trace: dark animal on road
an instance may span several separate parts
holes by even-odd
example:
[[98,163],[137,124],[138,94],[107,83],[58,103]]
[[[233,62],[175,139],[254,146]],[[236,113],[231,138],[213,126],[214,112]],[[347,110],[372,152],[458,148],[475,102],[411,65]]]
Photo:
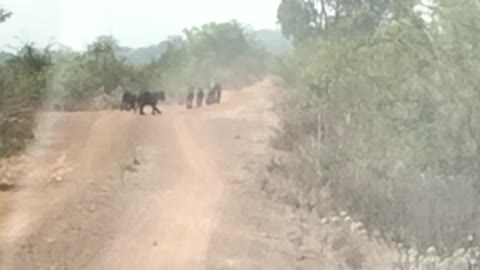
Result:
[[194,97],[195,97],[194,91],[192,87],[190,87],[188,92],[186,100],[186,105],[187,109],[191,109],[193,106]]
[[206,105],[210,105],[214,103],[215,103],[215,96],[216,96],[214,91],[213,89],[209,89],[208,93],[207,94],[206,100],[205,101]]
[[208,105],[210,105],[216,103],[220,103],[221,97],[222,86],[218,83],[215,83],[213,87],[210,88],[207,94],[206,103]]
[[163,91],[157,92],[144,91],[138,95],[137,102],[139,107],[139,111],[141,115],[144,115],[144,107],[148,105],[152,107],[152,115],[158,114],[162,114],[162,111],[157,108],[158,101],[164,101],[165,99],[165,94]]
[[215,101],[216,103],[220,103],[221,102],[222,88],[222,87],[220,83],[216,83],[213,88],[213,91],[215,95]]
[[134,94],[130,92],[126,91],[122,96],[122,102],[120,108],[123,112],[125,110],[127,111],[134,110],[132,111],[136,112],[136,106],[137,96]]
[[196,105],[197,107],[201,107],[203,103],[204,97],[204,92],[202,88],[199,88],[196,97]]
[[54,104],[54,110],[58,112],[63,110],[62,106],[59,104]]

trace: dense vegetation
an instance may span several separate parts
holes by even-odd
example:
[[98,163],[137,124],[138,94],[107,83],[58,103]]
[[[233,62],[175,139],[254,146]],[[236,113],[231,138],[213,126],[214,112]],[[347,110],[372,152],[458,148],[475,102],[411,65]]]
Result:
[[[35,49],[31,44],[27,44],[12,56],[1,55],[6,64],[0,68],[0,155],[7,156],[16,153],[24,147],[25,143],[33,138],[34,114],[40,103],[42,92],[46,85],[47,80],[46,75],[46,71],[51,64],[51,59],[47,49],[43,51]],[[10,17],[12,13],[0,8],[0,24]]]
[[[67,111],[111,108],[119,105],[121,88],[136,92],[144,90],[165,90],[170,100],[179,101],[183,99],[188,86],[207,87],[212,78],[222,82],[226,88],[240,87],[253,82],[265,73],[265,60],[268,56],[264,48],[256,38],[254,32],[236,21],[221,23],[210,23],[198,28],[185,29],[182,35],[172,37],[156,45],[135,50],[123,47],[112,36],[101,36],[87,47],[85,52],[76,52],[64,46],[49,46],[43,49],[37,47],[32,43],[25,44],[16,52],[8,54],[4,53],[0,54],[0,156],[8,156],[21,150],[33,137],[33,130],[35,123],[35,113],[39,110],[60,107]],[[0,10],[0,23],[6,20],[13,14],[5,10]]]
[[291,90],[285,92],[279,107],[283,127],[276,140],[276,145],[291,153],[286,169],[280,169],[285,175],[285,182],[271,182],[269,186],[283,192],[285,198],[299,205],[322,211],[345,209],[364,222],[369,230],[380,229],[386,237],[423,247],[434,245],[444,252],[460,246],[468,233],[480,233],[480,179],[478,174],[480,157],[480,33],[480,5],[474,0],[399,1],[373,0],[360,1],[338,0],[282,0],[278,10],[278,19],[284,34],[293,39],[296,47],[294,55],[282,62],[283,68],[278,70]]

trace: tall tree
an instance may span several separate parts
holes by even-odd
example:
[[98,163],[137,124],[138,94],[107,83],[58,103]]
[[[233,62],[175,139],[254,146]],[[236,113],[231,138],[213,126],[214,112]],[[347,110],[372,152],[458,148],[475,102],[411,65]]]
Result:
[[277,11],[277,18],[283,33],[287,38],[291,38],[297,43],[310,38],[314,38],[320,35],[339,34],[349,34],[372,32],[383,22],[390,20],[397,20],[408,17],[418,19],[413,14],[414,7],[421,1],[417,0],[282,0]]
[[277,11],[277,19],[280,26],[285,37],[293,39],[295,41],[299,41],[304,40],[313,35],[320,33],[323,29],[327,27],[327,16],[324,10],[319,10],[316,4],[317,0],[282,0]]
[[106,92],[109,92],[113,90],[120,84],[122,75],[125,70],[125,60],[119,56],[120,48],[116,40],[110,36],[99,36],[96,41],[88,46],[87,53],[87,59],[94,59],[89,61],[89,66],[91,70],[101,76],[100,80]]
[[2,8],[0,8],[0,23],[4,22],[5,21],[9,18],[10,18],[12,14],[13,13],[9,11]]

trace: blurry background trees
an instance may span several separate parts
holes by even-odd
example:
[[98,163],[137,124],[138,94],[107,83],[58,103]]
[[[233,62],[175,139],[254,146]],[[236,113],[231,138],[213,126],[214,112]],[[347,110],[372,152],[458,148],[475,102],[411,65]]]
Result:
[[[4,55],[6,63],[0,69],[0,155],[7,156],[12,154],[22,149],[25,143],[33,138],[34,116],[35,110],[39,107],[42,95],[44,94],[47,80],[45,71],[51,66],[51,61],[49,48],[42,50],[35,48],[34,44],[28,43],[23,45],[15,54],[10,56]],[[0,9],[0,22],[6,21],[13,13]]]
[[[118,106],[122,89],[137,92],[144,90],[165,90],[170,101],[183,101],[188,86],[207,88],[213,78],[221,82],[225,88],[235,89],[253,83],[266,74],[267,60],[272,58],[265,48],[274,48],[273,53],[278,56],[291,51],[291,44],[277,32],[265,30],[261,32],[255,32],[248,27],[236,21],[220,23],[209,23],[202,26],[186,29],[180,34],[154,45],[134,49],[121,46],[113,36],[101,36],[87,46],[86,51],[78,52],[60,44],[52,44],[42,49],[34,44],[22,42],[8,52],[0,52],[0,156],[6,156],[19,152],[33,137],[35,114],[38,110],[60,108],[66,111],[73,111],[97,109],[109,109]],[[0,23],[8,19],[13,13],[0,8]]]

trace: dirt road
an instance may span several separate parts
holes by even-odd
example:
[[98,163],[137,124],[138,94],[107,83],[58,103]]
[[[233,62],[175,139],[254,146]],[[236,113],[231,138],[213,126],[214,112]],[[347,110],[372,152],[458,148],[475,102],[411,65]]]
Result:
[[120,111],[71,113],[51,113],[40,116],[38,140],[27,152],[25,166],[46,168],[57,161],[72,169],[51,181],[40,180],[28,174],[22,180],[20,190],[12,194],[2,194],[5,210],[0,229],[0,269],[7,269],[220,269],[292,269],[289,247],[280,245],[275,240],[275,229],[283,213],[274,214],[249,188],[255,177],[254,171],[264,155],[273,118],[270,111],[272,86],[266,81],[251,88],[236,92],[226,92],[223,104],[191,110],[176,106],[163,106],[164,116],[142,116]]

